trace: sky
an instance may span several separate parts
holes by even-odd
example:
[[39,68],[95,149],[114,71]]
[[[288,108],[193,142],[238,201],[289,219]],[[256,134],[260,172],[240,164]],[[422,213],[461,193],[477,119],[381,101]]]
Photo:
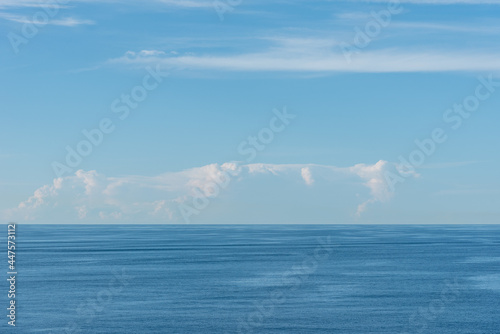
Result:
[[214,224],[485,224],[500,223],[499,143],[500,105],[500,0],[349,1],[223,0],[61,1],[6,0],[0,1],[0,109],[0,219],[22,223],[109,224],[121,223]]

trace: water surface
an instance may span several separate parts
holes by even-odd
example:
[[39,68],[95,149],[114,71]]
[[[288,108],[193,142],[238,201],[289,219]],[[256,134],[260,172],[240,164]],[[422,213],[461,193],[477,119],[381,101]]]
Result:
[[[17,238],[18,245],[17,320],[16,333],[27,333],[301,333],[498,333],[500,328],[500,226],[313,226],[309,225],[245,226],[205,226],[109,225],[105,226],[59,225],[18,225]],[[5,315],[0,327],[1,333],[9,327]],[[2,293],[4,302],[7,308],[6,293]]]

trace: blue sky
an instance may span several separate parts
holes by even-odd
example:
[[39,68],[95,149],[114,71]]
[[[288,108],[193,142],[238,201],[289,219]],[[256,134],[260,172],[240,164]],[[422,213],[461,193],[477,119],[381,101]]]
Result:
[[[499,1],[438,0],[389,2],[381,1],[263,1],[219,2],[195,0],[121,1],[7,1],[0,3],[0,27],[3,31],[0,46],[0,88],[2,92],[0,175],[1,198],[0,213],[3,219],[35,223],[474,223],[496,223],[500,221],[499,135],[500,85]],[[408,174],[399,158],[418,157],[416,140],[427,142],[437,128],[446,139],[438,144]],[[80,143],[88,140],[81,131],[100,130],[90,152],[72,167],[67,164],[67,148],[77,151]],[[248,136],[260,137],[266,141],[253,148]],[[464,102],[471,111],[453,109]],[[108,133],[99,129],[103,121]]]

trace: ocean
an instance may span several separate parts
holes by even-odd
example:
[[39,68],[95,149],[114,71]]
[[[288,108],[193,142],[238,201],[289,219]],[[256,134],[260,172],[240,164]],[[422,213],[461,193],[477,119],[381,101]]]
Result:
[[[387,225],[151,225],[18,225],[16,231],[16,328],[9,328],[6,317],[8,282],[4,281],[2,296],[4,313],[0,332],[35,333],[223,333],[500,333],[500,226],[474,225],[419,226]],[[4,274],[7,275],[7,251],[5,251]],[[6,249],[6,225],[2,240]]]

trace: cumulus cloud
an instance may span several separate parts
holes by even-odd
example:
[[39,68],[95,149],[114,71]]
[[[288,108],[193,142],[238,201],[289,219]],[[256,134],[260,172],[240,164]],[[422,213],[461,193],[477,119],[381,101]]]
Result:
[[390,190],[386,185],[385,174],[384,174],[387,169],[387,162],[382,160],[373,165],[358,164],[350,168],[351,171],[363,179],[366,180],[365,185],[370,189],[372,197],[359,205],[357,209],[356,215],[359,216],[365,211],[368,204],[373,203],[377,201],[384,202],[388,200],[392,196],[392,192]]
[[307,185],[312,185],[314,182],[314,180],[312,176],[310,168],[306,167],[305,167],[301,169],[301,175],[303,179]]
[[187,203],[194,198],[214,198],[231,183],[246,179],[263,177],[267,175],[285,180],[301,180],[308,186],[314,187],[316,183],[328,185],[339,180],[354,179],[353,183],[363,185],[369,192],[365,201],[358,205],[356,213],[360,215],[370,203],[389,201],[394,192],[386,181],[386,172],[397,171],[397,165],[384,161],[380,161],[374,164],[360,164],[350,167],[343,167],[309,164],[241,164],[234,162],[208,165],[176,172],[169,172],[154,176],[144,176],[134,175],[118,177],[109,177],[94,171],[79,170],[73,175],[55,179],[51,183],[38,188],[31,196],[3,214],[6,219],[41,221],[53,220],[70,222],[130,222],[139,223],[162,222],[180,222],[178,209],[179,204]]

